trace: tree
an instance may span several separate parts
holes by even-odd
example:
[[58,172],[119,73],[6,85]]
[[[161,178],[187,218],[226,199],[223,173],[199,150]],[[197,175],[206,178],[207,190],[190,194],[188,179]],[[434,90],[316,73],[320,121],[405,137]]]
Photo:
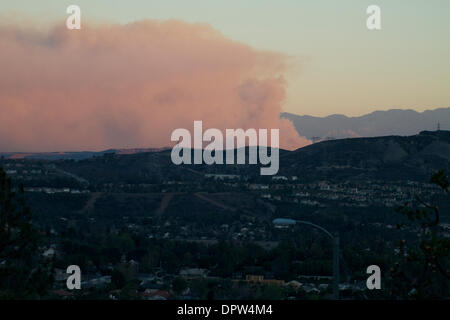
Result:
[[[391,270],[392,282],[391,287],[391,291],[394,296],[405,298],[423,298],[428,299],[449,297],[450,291],[450,239],[443,236],[439,230],[440,214],[439,207],[428,203],[424,201],[417,195],[414,202],[406,203],[396,210],[408,217],[408,218],[418,230],[418,240],[412,243],[408,243],[404,240],[401,241],[399,254],[399,259],[395,264]],[[449,182],[445,172],[440,170],[431,177],[430,182],[440,187],[446,195],[450,193]]]
[[111,281],[114,286],[118,289],[124,289],[125,287],[132,288],[137,285],[138,281],[137,274],[135,266],[129,263],[125,262],[124,256],[122,261],[113,271],[111,277]]
[[179,295],[180,294],[188,287],[188,284],[186,280],[181,277],[176,277],[173,282],[172,284],[174,292]]
[[282,287],[276,285],[270,284],[266,285],[262,285],[259,289],[259,294],[257,294],[257,299],[262,300],[279,300],[283,299],[284,295],[284,291]]
[[14,187],[10,178],[6,176],[5,172],[0,166],[0,297],[6,299],[25,299],[41,297],[45,295],[52,282],[50,269],[50,265],[44,262],[42,256],[38,250],[38,234],[31,222],[31,213],[25,202],[23,185],[19,185],[17,189]]
[[122,289],[126,284],[126,278],[125,273],[118,269],[114,269],[111,275],[111,282],[114,286],[114,287],[118,289]]

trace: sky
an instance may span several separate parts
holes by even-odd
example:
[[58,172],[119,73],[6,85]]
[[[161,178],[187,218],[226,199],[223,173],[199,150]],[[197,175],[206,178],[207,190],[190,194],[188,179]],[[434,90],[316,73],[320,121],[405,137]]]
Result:
[[[450,2],[446,0],[411,0],[407,1],[359,0],[304,0],[226,0],[166,0],[162,1],[142,0],[119,1],[115,0],[44,0],[39,1],[17,0],[0,3],[0,13],[9,14],[13,12],[46,22],[66,19],[65,8],[72,3],[80,6],[83,19],[127,23],[143,19],[179,19],[189,22],[206,22],[231,39],[248,44],[256,48],[276,51],[290,55],[296,66],[285,76],[288,82],[287,97],[283,109],[288,112],[321,116],[337,113],[352,116],[360,115],[376,110],[384,110],[392,108],[423,110],[450,106],[450,40]],[[382,30],[370,31],[366,28],[366,7],[372,3],[381,7]]]
[[[293,148],[309,144],[307,140],[296,134],[291,124],[277,118],[280,111],[319,116],[338,114],[357,116],[375,111],[396,108],[420,111],[450,106],[450,18],[450,2],[446,0],[375,1],[353,0],[290,1],[237,0],[166,0],[162,1],[140,0],[119,1],[109,0],[48,0],[32,1],[17,0],[0,3],[0,106],[3,115],[0,120],[0,150],[5,151],[32,151],[95,150],[113,147],[155,147],[168,145],[166,140],[173,128],[187,126],[195,116],[218,128],[235,127],[280,127],[280,147]],[[65,28],[66,8],[72,4],[80,5],[82,30],[69,31]],[[376,3],[381,9],[382,30],[370,31],[366,28],[366,7]]]

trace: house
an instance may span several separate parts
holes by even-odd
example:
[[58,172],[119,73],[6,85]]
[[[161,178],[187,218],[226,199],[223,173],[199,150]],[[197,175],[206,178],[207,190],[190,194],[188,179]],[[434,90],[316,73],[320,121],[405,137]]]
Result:
[[273,181],[277,181],[281,180],[286,181],[289,179],[285,176],[273,176],[272,179]]
[[57,290],[54,290],[53,293],[54,294],[59,297],[62,297],[64,299],[68,299],[74,296],[75,295],[71,292],[61,289]]
[[57,268],[55,268],[54,271],[54,280],[58,282],[66,281],[69,275],[65,270]]
[[284,280],[272,279],[264,279],[264,276],[260,275],[246,275],[246,277],[245,281],[247,282],[264,284],[283,285],[284,285]]
[[44,252],[42,255],[46,258],[50,258],[54,257],[54,256],[56,253],[55,249],[51,248],[50,248],[45,251]]
[[240,175],[228,174],[204,174],[205,178],[214,178],[214,180],[227,180],[240,179]]
[[286,283],[285,286],[287,287],[291,287],[297,290],[298,289],[303,285],[299,282],[295,280],[293,280],[291,281]]
[[169,292],[165,291],[166,290],[149,289],[147,290],[146,290],[140,295],[143,299],[148,300],[168,300],[170,296]]
[[269,186],[265,184],[250,184],[249,187],[250,190],[268,190],[269,188]]
[[179,275],[183,277],[184,278],[189,279],[202,278],[206,277],[210,270],[198,268],[186,268],[181,270],[180,269]]
[[100,277],[95,278],[85,281],[84,280],[81,284],[83,288],[96,288],[103,287],[110,283],[111,283],[111,276],[102,276]]

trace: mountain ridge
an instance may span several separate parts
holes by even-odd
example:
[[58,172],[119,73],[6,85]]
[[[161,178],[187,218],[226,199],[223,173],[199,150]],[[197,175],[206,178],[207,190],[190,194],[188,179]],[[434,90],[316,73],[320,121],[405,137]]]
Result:
[[[352,138],[319,142],[293,151],[280,150],[280,166],[278,175],[295,176],[301,181],[336,180],[342,181],[351,180],[398,180],[427,181],[435,171],[442,169],[450,173],[450,131],[422,131],[420,134],[406,137],[398,136],[392,136],[365,138]],[[185,179],[196,179],[204,174],[231,174],[250,177],[257,180],[271,179],[271,176],[260,176],[260,165],[174,165],[170,159],[170,150],[159,152],[148,152],[132,154],[106,154],[102,156],[78,161],[60,161],[57,165],[66,171],[80,176],[88,180],[106,183],[119,180],[128,181],[140,181],[145,184],[154,181]]]
[[292,121],[298,133],[302,136],[306,137],[314,142],[330,139],[338,139],[354,137],[370,137],[396,135],[407,136],[417,134],[422,131],[427,131],[436,130],[439,122],[441,129],[450,129],[450,108],[439,108],[432,110],[426,110],[422,112],[418,112],[411,109],[392,109],[384,111],[375,111],[361,116],[351,117],[340,114],[334,114],[324,117],[317,117],[306,115],[298,115],[285,112],[280,114],[280,117]]

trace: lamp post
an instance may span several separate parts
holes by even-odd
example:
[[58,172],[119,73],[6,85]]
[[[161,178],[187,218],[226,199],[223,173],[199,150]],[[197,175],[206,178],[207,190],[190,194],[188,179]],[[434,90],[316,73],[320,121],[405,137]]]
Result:
[[310,226],[315,228],[323,232],[332,239],[333,247],[333,296],[335,300],[339,300],[339,235],[336,233],[334,236],[328,231],[322,227],[313,223],[305,221],[289,219],[281,218],[272,220],[275,225],[289,225],[302,224]]

